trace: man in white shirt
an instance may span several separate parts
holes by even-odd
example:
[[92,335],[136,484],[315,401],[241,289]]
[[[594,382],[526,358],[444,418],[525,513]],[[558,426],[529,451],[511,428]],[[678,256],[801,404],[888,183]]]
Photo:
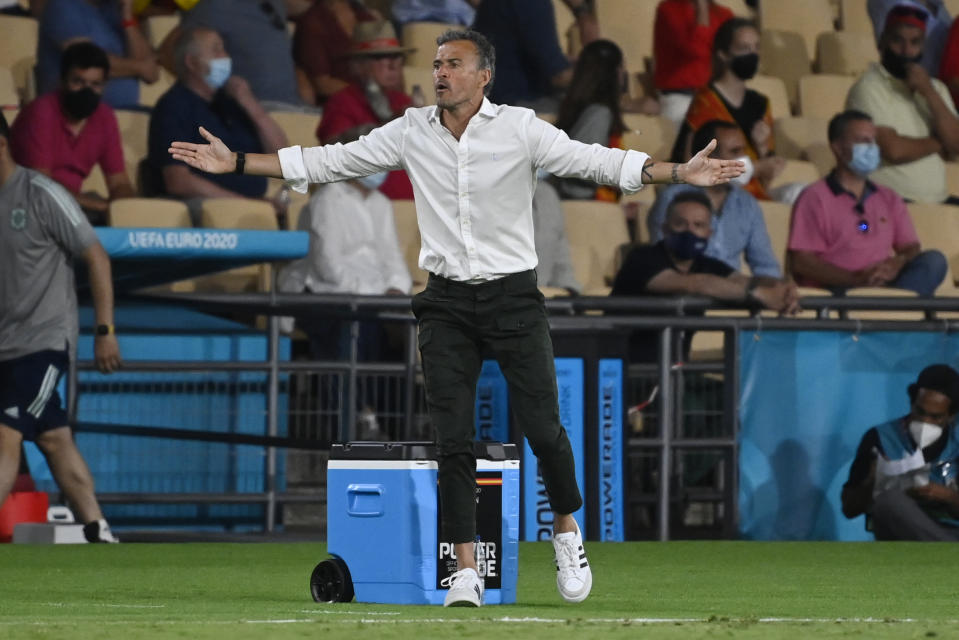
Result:
[[481,606],[483,587],[474,556],[475,516],[474,396],[483,350],[489,349],[497,358],[507,380],[513,413],[536,455],[554,516],[553,542],[557,565],[557,587],[566,602],[580,602],[588,596],[592,582],[580,531],[572,515],[582,505],[569,440],[559,420],[555,370],[545,306],[536,282],[532,203],[538,167],[560,177],[574,177],[617,186],[626,193],[635,193],[647,182],[688,182],[710,187],[742,173],[742,162],[707,158],[716,141],[684,164],[653,162],[647,154],[578,143],[525,108],[491,104],[486,98],[494,77],[494,49],[481,34],[470,30],[448,32],[439,38],[434,67],[435,107],[414,108],[352,144],[308,148],[292,147],[271,155],[233,152],[209,131],[199,129],[210,144],[172,143],[171,155],[201,170],[219,173],[242,171],[285,178],[295,188],[304,190],[309,182],[331,182],[403,167],[413,183],[422,243],[419,265],[431,273],[426,290],[413,298],[429,408],[437,440],[443,539],[453,542],[458,571],[454,573],[444,606]]

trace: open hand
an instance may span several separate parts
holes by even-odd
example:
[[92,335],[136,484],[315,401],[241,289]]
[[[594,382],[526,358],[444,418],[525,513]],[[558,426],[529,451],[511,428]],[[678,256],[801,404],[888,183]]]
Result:
[[181,161],[194,168],[210,173],[219,174],[232,172],[236,167],[236,161],[235,154],[218,138],[201,126],[199,130],[202,137],[207,140],[210,144],[200,144],[176,141],[172,143],[168,151],[175,160]]
[[744,163],[738,160],[724,160],[708,157],[717,147],[717,142],[714,138],[706,147],[697,153],[686,163],[682,167],[683,177],[686,183],[706,187],[729,182],[729,180],[742,174],[745,169]]
[[106,335],[99,335],[95,337],[94,348],[95,360],[98,370],[103,373],[111,373],[119,369],[122,363],[118,343],[115,335],[110,334]]

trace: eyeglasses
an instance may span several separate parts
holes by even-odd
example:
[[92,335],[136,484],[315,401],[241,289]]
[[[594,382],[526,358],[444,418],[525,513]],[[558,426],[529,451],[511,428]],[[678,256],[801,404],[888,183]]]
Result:
[[278,13],[272,3],[267,0],[264,0],[259,6],[262,12],[266,14],[270,19],[273,26],[278,29],[282,30],[286,28],[285,20]]

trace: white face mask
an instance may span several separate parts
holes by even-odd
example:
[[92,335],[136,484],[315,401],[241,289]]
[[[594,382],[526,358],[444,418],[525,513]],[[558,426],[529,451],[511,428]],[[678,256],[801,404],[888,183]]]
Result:
[[731,179],[730,182],[744,187],[746,185],[751,181],[755,170],[751,157],[747,155],[735,159],[744,163],[745,169],[743,173],[739,176]]
[[943,430],[941,426],[917,420],[912,420],[909,425],[909,430],[914,440],[920,448],[924,448],[932,444],[938,440],[942,434]]

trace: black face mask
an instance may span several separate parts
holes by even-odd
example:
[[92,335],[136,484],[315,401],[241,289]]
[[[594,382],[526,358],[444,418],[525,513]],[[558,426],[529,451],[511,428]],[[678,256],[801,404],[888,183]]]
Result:
[[881,64],[890,74],[899,79],[905,79],[907,72],[907,68],[909,64],[919,64],[922,58],[922,54],[912,57],[902,56],[893,52],[891,49],[887,48],[882,51]]
[[680,232],[672,232],[664,236],[664,243],[667,249],[671,251],[679,260],[693,260],[699,258],[705,251],[708,243],[708,239],[701,238],[691,231],[687,230]]
[[742,80],[749,80],[755,76],[759,67],[759,57],[758,53],[750,53],[733,57],[729,63],[729,67],[736,76]]
[[82,89],[73,91],[64,91],[62,94],[62,103],[65,111],[70,118],[76,120],[83,120],[89,117],[97,108],[99,104],[101,96],[88,86]]

